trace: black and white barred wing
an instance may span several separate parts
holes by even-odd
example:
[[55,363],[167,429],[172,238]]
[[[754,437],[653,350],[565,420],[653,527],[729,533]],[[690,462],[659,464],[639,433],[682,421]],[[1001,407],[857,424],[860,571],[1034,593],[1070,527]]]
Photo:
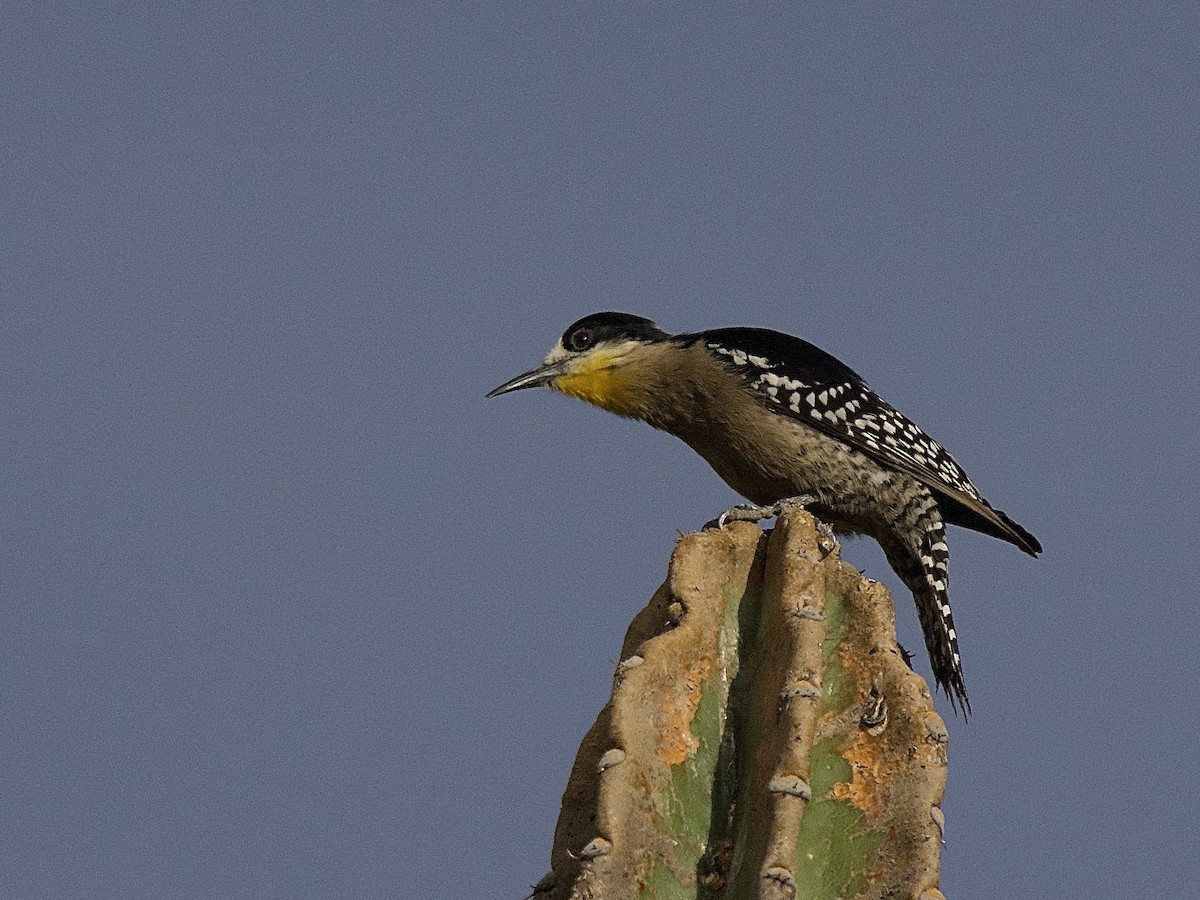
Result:
[[765,329],[730,328],[705,332],[694,336],[745,380],[747,386],[772,410],[794,418],[836,438],[881,463],[912,475],[952,503],[947,512],[950,521],[1004,538],[1033,554],[1042,548],[1027,531],[987,503],[963,469],[946,450],[919,427],[876,394],[853,370],[822,350],[798,338]]

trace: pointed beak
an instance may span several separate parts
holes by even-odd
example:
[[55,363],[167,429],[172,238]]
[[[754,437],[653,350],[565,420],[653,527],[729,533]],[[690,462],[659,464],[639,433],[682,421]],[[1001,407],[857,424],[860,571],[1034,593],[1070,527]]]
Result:
[[559,361],[551,363],[546,363],[531,371],[515,377],[484,395],[489,398],[514,391],[535,387],[548,385],[556,378],[565,373],[566,367],[566,361]]

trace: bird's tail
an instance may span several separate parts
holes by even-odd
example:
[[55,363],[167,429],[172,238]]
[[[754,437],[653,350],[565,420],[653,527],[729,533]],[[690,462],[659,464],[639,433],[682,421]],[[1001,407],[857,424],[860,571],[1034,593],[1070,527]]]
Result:
[[935,681],[956,709],[962,708],[965,716],[971,712],[948,594],[948,549],[943,521],[935,501],[930,497],[914,522],[905,523],[906,527],[893,529],[888,539],[881,542],[889,564],[913,594]]

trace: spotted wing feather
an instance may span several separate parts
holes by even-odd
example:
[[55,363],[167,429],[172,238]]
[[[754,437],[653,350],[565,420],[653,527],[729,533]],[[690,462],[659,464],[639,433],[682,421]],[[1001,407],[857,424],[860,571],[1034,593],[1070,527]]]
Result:
[[944,504],[947,520],[1009,541],[1035,556],[1042,549],[1036,538],[1002,512],[991,507],[952,456],[914,423],[881,398],[855,372],[835,358],[804,340],[765,329],[732,328],[709,331],[692,336],[736,372],[769,409],[803,422],[842,441],[883,464],[908,473],[935,491]]

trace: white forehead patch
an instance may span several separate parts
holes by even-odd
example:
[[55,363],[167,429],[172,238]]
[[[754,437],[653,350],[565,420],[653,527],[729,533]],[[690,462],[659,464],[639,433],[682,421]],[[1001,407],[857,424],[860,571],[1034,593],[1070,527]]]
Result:
[[561,338],[549,352],[543,361],[543,365],[547,365],[555,363],[567,358],[570,354],[563,345]]

